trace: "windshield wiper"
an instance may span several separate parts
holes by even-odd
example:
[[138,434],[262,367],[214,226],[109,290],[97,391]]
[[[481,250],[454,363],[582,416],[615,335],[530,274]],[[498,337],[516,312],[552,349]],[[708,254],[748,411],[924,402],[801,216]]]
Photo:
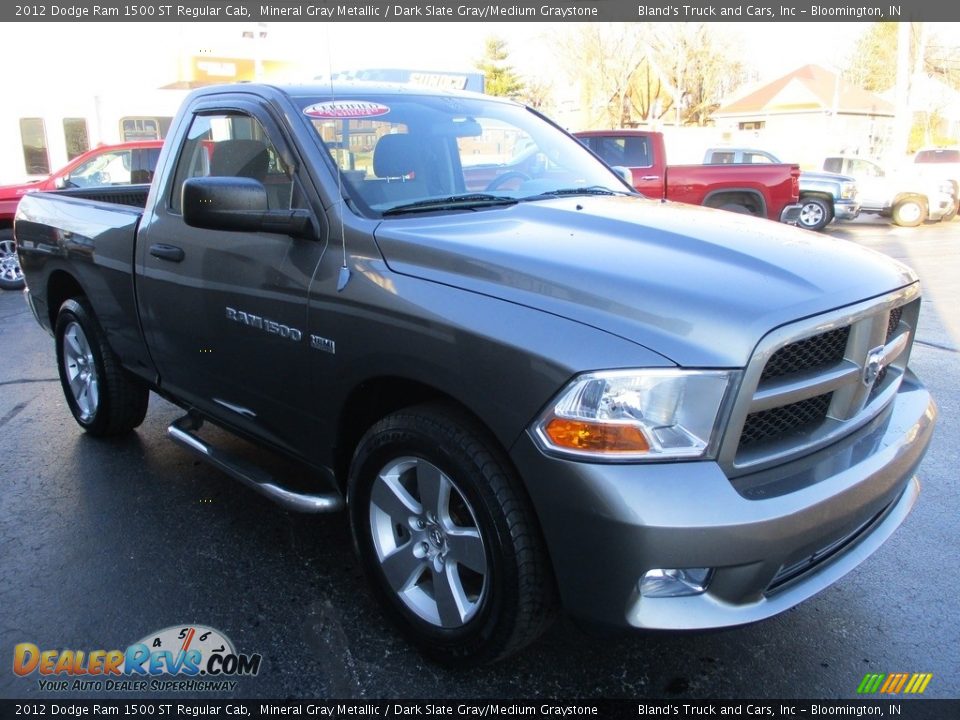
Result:
[[614,190],[604,186],[596,185],[592,186],[573,188],[564,188],[547,191],[526,197],[522,198],[525,201],[552,197],[556,197],[580,195],[633,195],[630,192]]
[[386,216],[434,210],[463,209],[469,209],[516,204],[519,201],[514,198],[483,193],[470,193],[439,198],[431,198],[408,203],[396,206],[383,211],[381,215]]

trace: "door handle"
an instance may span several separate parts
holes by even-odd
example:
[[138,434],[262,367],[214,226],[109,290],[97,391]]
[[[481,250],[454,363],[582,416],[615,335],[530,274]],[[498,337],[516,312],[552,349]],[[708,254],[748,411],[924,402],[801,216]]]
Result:
[[165,260],[173,262],[180,262],[184,259],[185,255],[184,251],[180,247],[159,243],[150,246],[149,251],[152,256]]
[[641,176],[640,180],[645,181],[649,181],[658,180],[660,176],[656,175],[649,175],[645,176]]

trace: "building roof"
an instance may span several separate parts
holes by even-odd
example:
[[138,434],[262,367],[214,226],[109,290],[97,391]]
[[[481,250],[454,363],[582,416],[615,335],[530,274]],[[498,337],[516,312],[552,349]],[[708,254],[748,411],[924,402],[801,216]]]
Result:
[[840,113],[894,116],[894,105],[879,96],[856,86],[842,78],[837,89],[837,74],[817,65],[809,64],[762,86],[717,110],[713,116],[803,113],[833,111]]

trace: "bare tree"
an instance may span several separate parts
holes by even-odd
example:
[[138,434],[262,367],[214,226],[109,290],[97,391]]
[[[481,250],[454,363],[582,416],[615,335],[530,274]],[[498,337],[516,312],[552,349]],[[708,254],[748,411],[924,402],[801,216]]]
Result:
[[517,96],[517,100],[543,113],[550,114],[553,109],[553,93],[554,89],[552,81],[537,77],[526,77],[523,82],[524,86],[522,92]]
[[588,126],[620,127],[630,118],[628,96],[632,77],[647,51],[645,39],[646,25],[633,23],[601,24],[590,23],[575,26],[557,42],[559,58],[569,77],[580,85],[581,103],[586,112],[585,121]]
[[581,87],[581,104],[587,111],[585,119],[588,125],[620,127],[663,117],[679,111],[679,121],[685,124],[707,124],[724,95],[739,85],[744,77],[744,70],[736,52],[719,29],[712,25],[700,23],[626,23],[622,24],[584,24],[568,33],[558,44],[563,64],[568,74]]
[[745,69],[737,51],[720,25],[703,23],[655,23],[650,41],[653,60],[679,97],[682,123],[702,126],[710,122],[712,114],[720,105],[724,97],[743,83],[745,76]]

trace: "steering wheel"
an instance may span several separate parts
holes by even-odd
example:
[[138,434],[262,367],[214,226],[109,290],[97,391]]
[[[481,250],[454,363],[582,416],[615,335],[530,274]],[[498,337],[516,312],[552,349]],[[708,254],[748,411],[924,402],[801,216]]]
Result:
[[497,176],[485,187],[485,191],[490,191],[498,189],[504,184],[512,180],[518,180],[521,182],[530,180],[531,178],[523,172],[517,171],[509,171]]

